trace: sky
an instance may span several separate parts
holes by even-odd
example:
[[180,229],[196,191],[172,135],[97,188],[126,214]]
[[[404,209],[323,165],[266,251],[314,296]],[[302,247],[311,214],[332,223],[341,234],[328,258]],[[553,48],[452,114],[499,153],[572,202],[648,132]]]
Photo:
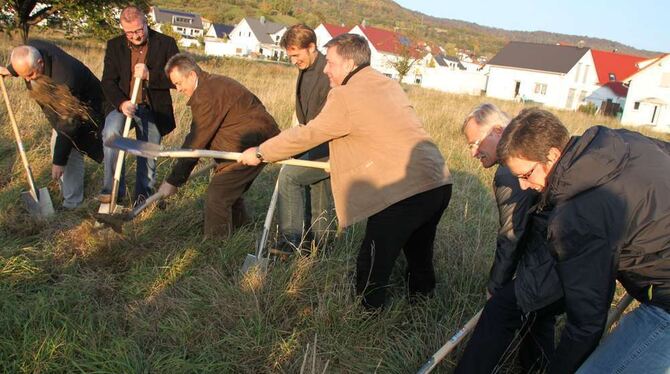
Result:
[[662,52],[670,52],[670,1],[666,0],[572,0],[550,1],[512,0],[394,0],[402,6],[432,16],[467,21],[482,25],[510,30],[533,31],[544,31],[609,39],[640,49]]

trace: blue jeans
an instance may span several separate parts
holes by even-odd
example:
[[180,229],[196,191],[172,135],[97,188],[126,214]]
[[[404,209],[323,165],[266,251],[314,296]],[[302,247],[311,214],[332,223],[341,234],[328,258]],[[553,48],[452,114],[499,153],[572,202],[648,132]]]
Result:
[[638,308],[623,317],[616,329],[607,337],[603,341],[579,369],[576,374],[605,373],[614,373],[621,374],[626,373],[665,374],[670,373],[670,314],[659,307],[645,304],[641,304]]
[[[85,170],[84,157],[74,146],[70,153],[67,163],[64,168],[64,172],[59,181],[60,186],[63,197],[63,207],[70,209],[77,208],[84,201],[84,182]],[[54,150],[57,136],[58,136],[56,131],[52,129],[51,148],[52,157]]]
[[301,238],[304,232],[311,231],[318,241],[330,225],[331,207],[329,174],[321,169],[284,165],[281,170],[278,179],[279,188],[278,199],[279,232],[287,238]]
[[[160,144],[161,140],[161,136],[154,119],[154,115],[148,107],[144,106],[139,106],[136,112],[131,126],[135,129],[137,140],[145,141],[156,144]],[[156,160],[139,157],[137,157],[136,166],[136,174],[135,193],[132,200],[136,201],[139,196],[149,197],[154,192],[156,165]],[[117,160],[118,150],[104,146],[104,177],[102,193],[108,194],[112,193],[113,179]],[[105,143],[110,137],[117,136],[122,136],[126,116],[121,112],[114,110],[107,115],[102,135]],[[125,165],[122,170],[119,188],[119,198],[125,195]]]

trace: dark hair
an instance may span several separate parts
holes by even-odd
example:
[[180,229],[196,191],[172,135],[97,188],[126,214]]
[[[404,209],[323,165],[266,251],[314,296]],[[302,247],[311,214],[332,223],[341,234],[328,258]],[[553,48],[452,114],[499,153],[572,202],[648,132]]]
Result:
[[332,39],[324,45],[326,48],[337,47],[337,54],[346,59],[352,59],[355,65],[359,66],[361,65],[370,63],[371,52],[367,40],[362,36],[355,34],[345,33],[347,34],[342,34]]
[[517,157],[531,161],[548,162],[547,156],[551,148],[556,148],[562,151],[568,142],[570,137],[568,130],[555,115],[548,111],[537,108],[529,108],[521,111],[510,123],[506,128],[497,146],[497,153],[498,159],[504,162],[511,157]]
[[164,68],[165,74],[169,77],[172,70],[177,69],[183,76],[194,70],[196,73],[200,73],[201,69],[191,55],[187,53],[179,53],[174,55],[169,59]]
[[307,26],[303,24],[297,24],[292,26],[285,32],[280,41],[280,46],[285,49],[292,46],[297,47],[301,49],[307,49],[312,42],[316,47],[317,39],[314,30]]

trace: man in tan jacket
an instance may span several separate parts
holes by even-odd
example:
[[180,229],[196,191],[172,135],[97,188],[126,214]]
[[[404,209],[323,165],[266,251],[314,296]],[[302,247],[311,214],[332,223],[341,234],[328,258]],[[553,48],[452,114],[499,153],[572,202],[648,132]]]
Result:
[[328,141],[330,150],[331,182],[338,219],[341,226],[345,227],[367,218],[366,233],[357,260],[356,291],[363,296],[363,305],[369,308],[381,308],[385,300],[385,291],[395,261],[402,249],[408,261],[407,278],[410,295],[430,295],[436,283],[432,260],[436,227],[449,202],[451,194],[451,178],[443,156],[423,127],[413,107],[399,84],[369,67],[370,49],[365,38],[352,34],[343,34],[328,42],[325,72],[329,77],[331,88],[326,104],[318,116],[306,125],[289,129],[256,147],[247,149],[239,161],[247,165],[257,165],[263,160],[272,161],[281,160]]

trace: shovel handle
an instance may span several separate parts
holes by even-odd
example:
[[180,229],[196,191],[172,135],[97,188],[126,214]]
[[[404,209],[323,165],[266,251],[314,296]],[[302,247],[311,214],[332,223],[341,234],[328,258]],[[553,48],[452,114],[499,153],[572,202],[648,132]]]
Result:
[[[119,150],[117,157],[112,188],[110,206],[110,212],[114,212],[116,206],[118,191],[120,183],[122,169],[124,164],[125,152],[121,150]],[[141,84],[141,78],[135,78],[131,98],[131,103],[136,104]],[[133,117],[127,116],[125,122],[122,136],[127,139],[129,132]]]
[[13,130],[16,140],[21,159],[26,172],[30,189],[30,192],[35,201],[39,201],[39,194],[36,188],[34,179],[30,165],[29,165],[25,150],[21,139],[19,131],[9,99],[4,81],[4,78],[0,80],[0,84]]
[[133,218],[140,214],[141,212],[156,202],[164,197],[163,193],[159,192],[157,192],[147,198],[144,203],[134,208],[130,215],[131,217],[129,218]]

